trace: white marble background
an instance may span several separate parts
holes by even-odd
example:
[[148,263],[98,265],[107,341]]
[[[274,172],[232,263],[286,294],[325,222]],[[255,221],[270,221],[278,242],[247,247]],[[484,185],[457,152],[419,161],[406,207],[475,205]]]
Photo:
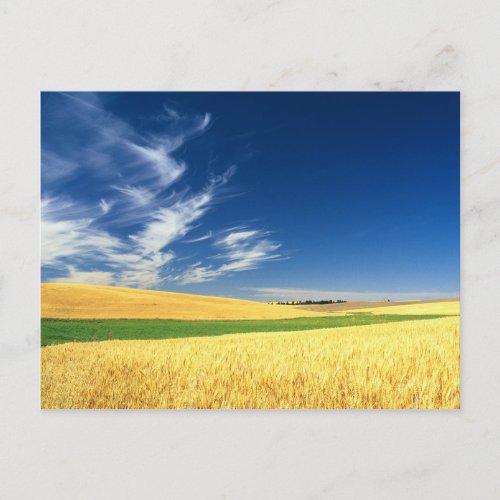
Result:
[[[246,499],[500,499],[500,259],[500,64],[500,3],[496,0],[300,1],[296,0],[144,1],[2,1],[0,5],[0,370],[0,496],[5,499],[87,499],[91,498]],[[296,90],[461,90],[462,111],[462,411],[224,411],[76,412],[39,411],[39,91],[58,90]]]

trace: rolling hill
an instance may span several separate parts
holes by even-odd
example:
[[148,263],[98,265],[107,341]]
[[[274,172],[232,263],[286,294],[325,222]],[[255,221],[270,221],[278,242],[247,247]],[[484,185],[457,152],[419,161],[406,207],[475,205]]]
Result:
[[325,316],[325,312],[304,310],[291,306],[280,306],[246,300],[168,292],[105,286],[58,283],[42,283],[41,288],[41,318],[76,319],[157,319],[202,320],[261,319],[278,319]]

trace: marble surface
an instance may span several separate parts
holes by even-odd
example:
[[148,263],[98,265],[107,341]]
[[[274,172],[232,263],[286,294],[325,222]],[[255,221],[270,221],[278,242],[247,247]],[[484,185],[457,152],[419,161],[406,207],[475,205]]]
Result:
[[[62,498],[321,499],[331,498],[442,499],[500,498],[500,318],[498,314],[500,295],[500,155],[498,135],[500,128],[500,3],[494,0],[468,1],[324,1],[302,2],[294,0],[214,1],[54,1],[36,2],[3,0],[0,4],[1,115],[0,120],[0,486],[2,499]],[[224,411],[77,412],[39,411],[39,91],[63,90],[296,90],[461,90],[462,113],[462,244],[462,409],[458,411]]]

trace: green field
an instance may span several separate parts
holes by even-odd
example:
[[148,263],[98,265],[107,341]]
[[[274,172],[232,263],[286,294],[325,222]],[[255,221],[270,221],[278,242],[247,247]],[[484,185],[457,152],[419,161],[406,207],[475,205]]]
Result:
[[41,319],[41,346],[59,344],[69,342],[85,342],[109,340],[160,339],[209,336],[217,336],[226,334],[260,332],[293,331],[363,325],[439,318],[446,315],[376,315],[369,313],[355,313],[345,316],[336,316],[274,320],[205,321],[161,320],[73,320]]

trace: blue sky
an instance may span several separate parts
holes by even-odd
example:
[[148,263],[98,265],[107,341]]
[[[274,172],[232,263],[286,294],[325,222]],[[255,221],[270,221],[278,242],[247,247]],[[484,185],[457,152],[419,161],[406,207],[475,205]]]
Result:
[[459,93],[293,93],[203,93],[150,92],[124,93],[45,93],[41,95],[42,179],[42,280],[127,286],[266,300],[287,299],[318,299],[375,300],[459,296]]

